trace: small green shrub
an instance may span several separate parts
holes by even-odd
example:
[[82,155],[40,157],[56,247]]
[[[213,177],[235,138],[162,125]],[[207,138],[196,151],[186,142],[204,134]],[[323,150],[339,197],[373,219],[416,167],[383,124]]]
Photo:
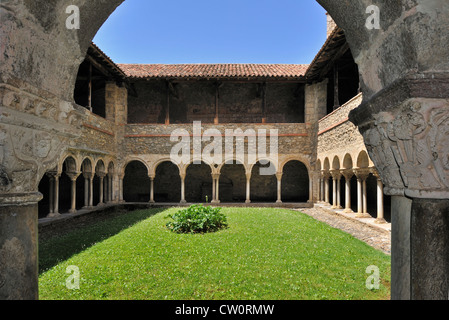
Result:
[[221,208],[205,207],[202,205],[193,205],[188,208],[181,210],[170,216],[173,220],[167,223],[166,225],[168,229],[176,233],[202,233],[215,232],[221,229],[228,227],[226,216],[221,213]]

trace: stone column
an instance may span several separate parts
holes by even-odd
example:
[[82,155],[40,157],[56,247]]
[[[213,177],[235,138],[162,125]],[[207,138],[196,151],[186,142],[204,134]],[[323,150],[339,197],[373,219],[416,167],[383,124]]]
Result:
[[354,174],[351,168],[348,170],[343,170],[342,173],[345,179],[345,206],[344,213],[353,213],[353,211],[351,208],[351,179]]
[[283,174],[281,171],[280,173],[276,173],[277,183],[277,199],[276,203],[282,203],[282,178]]
[[251,177],[251,173],[246,173],[246,199],[245,203],[249,204],[250,202],[251,204],[250,195],[250,185]]
[[124,203],[123,188],[123,184],[124,174],[121,174],[118,176],[119,180],[119,201],[120,203]]
[[324,175],[325,174],[321,173],[321,201],[319,202],[324,203],[325,203],[325,180]]
[[182,174],[180,175],[181,181],[181,199],[180,203],[183,204],[187,203],[187,201],[185,199],[185,182],[186,174]]
[[330,189],[329,186],[330,172],[328,171],[323,171],[324,185],[324,204],[328,206],[330,205],[329,190]]
[[13,194],[0,194],[0,300],[38,300],[38,202],[42,199],[42,195],[37,192],[35,193]]
[[383,183],[379,174],[377,170],[373,170],[373,174],[375,178],[376,176],[377,182],[377,217],[375,221],[375,223],[379,224],[383,224],[387,222],[384,218],[384,201]]
[[220,178],[220,174],[218,174],[220,173],[216,174],[216,203],[220,203],[221,202],[220,199],[219,186]]
[[71,181],[71,207],[69,211],[69,213],[73,214],[77,212],[76,207],[76,185],[77,179],[81,173],[79,172],[67,172],[66,174],[68,175]]
[[93,207],[93,185],[92,187],[93,181],[93,174],[91,173],[83,173],[83,176],[85,180],[84,183],[84,209],[87,209]]
[[48,174],[47,175],[49,179],[49,212],[48,217],[52,215],[54,212],[54,177]]
[[105,173],[97,173],[97,174],[99,178],[99,201],[98,206],[100,206],[104,205],[104,181]]
[[333,199],[332,208],[337,209],[341,209],[340,200],[340,184],[341,174],[339,170],[331,170],[331,172],[333,183]]
[[321,203],[323,199],[322,189],[323,183],[323,177],[322,179],[321,174],[320,172],[319,181],[318,198],[318,203]]
[[154,182],[155,176],[149,176],[150,180],[150,198],[149,203],[155,203],[154,196]]
[[60,175],[58,173],[54,172],[50,172],[46,174],[49,178],[50,184],[49,192],[50,192],[49,196],[50,206],[49,214],[47,216],[48,218],[52,218],[60,216],[59,209],[59,179]]
[[354,169],[354,174],[356,175],[357,179],[357,183],[358,205],[358,209],[356,215],[356,217],[361,218],[367,218],[372,217],[367,213],[366,204],[366,180],[368,177],[370,173],[368,169],[366,168],[356,168],[358,169]]
[[108,174],[107,178],[108,180],[108,203],[112,203],[114,201],[113,192],[113,176],[112,174]]
[[212,174],[212,193],[212,197],[213,199],[211,203],[216,204],[220,203],[219,198],[219,186],[218,188],[220,174]]

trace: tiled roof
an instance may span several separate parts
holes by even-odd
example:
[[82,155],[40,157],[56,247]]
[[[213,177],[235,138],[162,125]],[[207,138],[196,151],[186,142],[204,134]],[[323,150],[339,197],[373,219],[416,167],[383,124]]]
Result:
[[271,78],[280,79],[302,79],[307,71],[308,65],[283,64],[174,64],[170,65],[164,64],[119,64],[118,66],[123,70],[128,77],[133,78],[155,79],[162,78],[189,79],[209,78],[226,79]]

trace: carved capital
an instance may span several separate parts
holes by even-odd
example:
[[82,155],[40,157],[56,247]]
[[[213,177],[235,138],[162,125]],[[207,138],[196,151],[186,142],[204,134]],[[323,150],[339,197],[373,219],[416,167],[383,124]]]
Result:
[[342,175],[346,180],[350,180],[354,175],[354,173],[353,169],[344,169],[340,171]]
[[341,170],[331,170],[330,173],[333,179],[336,180],[340,180],[342,175],[340,171]]
[[385,185],[385,192],[390,195],[406,195],[413,198],[427,198],[444,199],[449,198],[449,101],[441,99],[431,99],[418,98],[408,100],[393,110],[374,115],[375,121],[359,129],[364,137],[367,149]]
[[355,168],[354,171],[354,173],[358,180],[360,180],[365,181],[368,177],[370,173],[370,170],[367,168]]

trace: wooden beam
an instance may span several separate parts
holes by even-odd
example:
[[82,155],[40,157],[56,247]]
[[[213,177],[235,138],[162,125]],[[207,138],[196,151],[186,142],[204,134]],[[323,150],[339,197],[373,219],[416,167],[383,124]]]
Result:
[[167,85],[166,100],[166,108],[165,121],[165,125],[169,125],[170,123],[170,94],[171,90],[170,89],[171,85],[169,81],[167,81]]
[[89,63],[89,67],[88,84],[88,107],[91,112],[92,112],[93,108],[92,110],[92,65],[93,64]]
[[262,119],[262,123],[266,123],[266,97],[267,85],[265,81],[262,85],[262,115],[263,115]]
[[333,68],[334,72],[334,110],[338,109],[340,107],[339,96],[339,85],[338,64],[335,63]]

